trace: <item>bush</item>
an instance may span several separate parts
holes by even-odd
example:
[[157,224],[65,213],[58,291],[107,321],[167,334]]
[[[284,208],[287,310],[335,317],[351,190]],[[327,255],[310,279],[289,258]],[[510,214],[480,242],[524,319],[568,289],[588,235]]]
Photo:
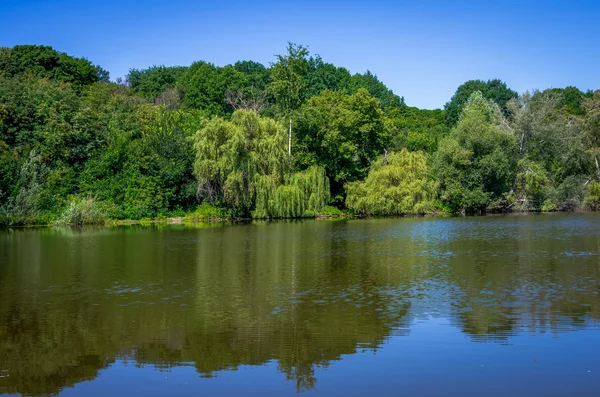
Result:
[[541,211],[546,211],[544,212],[552,211],[556,210],[556,206],[550,199],[546,199],[543,204],[541,208]]
[[58,225],[79,226],[95,224],[104,224],[107,212],[108,212],[106,206],[98,202],[92,197],[88,197],[82,199],[76,198],[72,199],[57,222]]
[[230,217],[230,214],[223,208],[203,203],[197,207],[195,211],[189,214],[184,218],[184,222],[189,223],[195,223],[210,220],[218,220],[228,218]]
[[326,206],[320,211],[319,211],[318,215],[321,216],[331,217],[342,216],[343,214],[341,210],[335,207],[331,206]]

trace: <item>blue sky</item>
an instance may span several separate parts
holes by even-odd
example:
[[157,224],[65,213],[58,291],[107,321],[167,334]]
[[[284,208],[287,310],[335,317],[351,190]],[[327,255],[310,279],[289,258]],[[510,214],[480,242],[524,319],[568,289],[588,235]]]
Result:
[[404,96],[407,104],[424,108],[440,108],[449,100],[458,86],[467,80],[499,78],[518,91],[573,85],[583,90],[600,88],[600,1],[534,1],[491,0],[471,1],[312,1],[187,1],[183,0],[159,1],[9,0],[0,0],[0,47],[21,44],[45,44],[75,56],[83,56],[110,71],[112,78],[125,76],[130,68],[143,68],[153,65],[188,65],[197,59],[223,65],[246,59],[268,64],[276,54],[284,52],[288,41],[307,45],[313,54],[320,54],[324,60],[347,68],[353,73],[370,70],[399,95]]

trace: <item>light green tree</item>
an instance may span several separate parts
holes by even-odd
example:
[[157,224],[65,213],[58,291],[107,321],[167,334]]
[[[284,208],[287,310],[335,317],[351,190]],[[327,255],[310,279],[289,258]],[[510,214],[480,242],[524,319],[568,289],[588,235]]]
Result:
[[236,214],[243,215],[253,214],[257,217],[276,217],[305,216],[307,211],[317,211],[327,204],[329,196],[329,185],[322,169],[315,167],[302,173],[289,174],[286,146],[286,135],[284,127],[274,120],[265,117],[261,117],[254,112],[246,110],[237,110],[229,121],[219,118],[214,119],[198,132],[195,143],[196,157],[194,168],[198,183],[198,197],[212,204],[223,204],[233,209]]
[[347,194],[346,201],[347,207],[359,213],[369,215],[394,215],[424,213],[432,209],[436,193],[436,185],[428,176],[428,169],[426,157],[422,152],[411,152],[403,149],[399,152],[391,153],[381,156],[373,163],[365,180],[348,183],[346,187]]
[[278,112],[284,117],[289,118],[293,111],[297,109],[304,100],[306,85],[304,78],[307,74],[309,70],[309,63],[308,58],[309,52],[306,47],[292,43],[288,43],[287,54],[283,55],[277,55],[277,62],[272,64],[271,75],[271,82],[268,86],[269,91],[274,95]]
[[555,110],[561,100],[556,93],[534,91],[533,94],[526,92],[518,98],[510,100],[507,104],[509,117],[502,120],[503,124],[513,135],[517,143],[517,163],[515,175],[509,198],[515,210],[529,210],[541,208],[547,197],[550,184],[549,170],[556,158],[561,156],[560,150],[564,141],[560,139],[566,129],[564,118]]

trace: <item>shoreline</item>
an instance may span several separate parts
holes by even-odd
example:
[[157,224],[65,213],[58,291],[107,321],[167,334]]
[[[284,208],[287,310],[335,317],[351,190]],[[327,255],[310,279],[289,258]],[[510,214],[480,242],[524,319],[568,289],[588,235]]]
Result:
[[577,210],[562,211],[558,210],[550,211],[514,211],[490,212],[467,214],[454,214],[447,212],[431,212],[420,214],[384,215],[379,216],[371,215],[346,214],[336,215],[319,215],[312,217],[278,218],[254,218],[250,217],[228,218],[209,217],[203,218],[187,216],[177,217],[165,217],[134,219],[125,219],[119,220],[107,219],[100,222],[81,225],[47,224],[12,225],[0,226],[0,230],[7,229],[44,228],[66,227],[77,228],[94,226],[99,227],[131,226],[136,225],[146,226],[159,225],[188,225],[207,224],[230,223],[245,223],[257,221],[269,222],[274,221],[328,220],[369,219],[416,218],[468,217],[479,217],[513,215],[553,214],[566,213],[592,213],[599,212],[589,209],[575,209]]

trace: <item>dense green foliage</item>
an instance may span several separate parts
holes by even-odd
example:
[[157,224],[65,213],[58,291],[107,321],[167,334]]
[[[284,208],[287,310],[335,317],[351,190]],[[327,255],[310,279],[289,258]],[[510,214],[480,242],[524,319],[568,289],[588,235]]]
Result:
[[436,189],[435,183],[429,179],[426,156],[421,152],[412,152],[402,149],[401,151],[382,156],[373,163],[365,181],[350,182],[346,187],[347,193],[346,203],[349,208],[366,215],[394,215],[424,213],[432,210]]
[[144,70],[131,69],[129,73],[128,78],[128,82],[133,91],[142,97],[150,101],[156,101],[160,96],[165,94],[169,90],[174,90],[178,81],[188,69],[187,67],[176,67],[154,66]]
[[269,118],[262,118],[252,111],[238,110],[232,116],[230,121],[219,118],[212,119],[195,137],[196,160],[194,168],[198,183],[198,195],[201,199],[210,203],[230,207],[237,215],[246,216],[252,213],[254,217],[262,218],[279,217],[300,217],[311,213],[313,216],[329,202],[329,183],[321,168],[315,166],[303,172],[292,173],[286,149],[286,132],[280,124]]
[[392,149],[406,148],[410,151],[423,151],[431,154],[437,150],[438,144],[441,139],[449,133],[449,129],[444,122],[444,111],[439,109],[433,110],[427,110],[419,109],[415,107],[401,106],[388,110],[388,116],[387,121],[389,125],[391,136]]
[[318,166],[312,166],[305,170],[291,174],[285,178],[283,183],[279,183],[268,177],[260,179],[256,195],[256,208],[252,215],[256,218],[285,218],[312,217],[324,211],[330,199],[330,191],[329,180],[326,176],[324,169]]
[[60,225],[71,226],[81,226],[93,224],[99,224],[103,223],[106,216],[105,208],[92,197],[87,197],[83,198],[76,198],[70,201],[61,216],[56,223]]
[[198,196],[209,203],[222,203],[235,209],[245,215],[255,207],[255,197],[265,180],[276,185],[282,183],[287,166],[286,139],[285,131],[280,124],[270,119],[263,119],[251,111],[239,110],[232,116],[231,121],[220,118],[213,119],[197,134],[195,143],[196,157],[194,169],[198,182]]
[[485,81],[479,80],[470,80],[458,87],[456,92],[444,108],[446,113],[445,115],[446,123],[451,127],[457,123],[464,107],[471,95],[478,91],[482,93],[483,97],[497,104],[500,108],[504,115],[508,114],[507,109],[507,105],[510,100],[518,97],[518,93],[508,88],[506,84],[497,79]]
[[600,172],[600,92],[582,92],[573,86],[518,95],[499,80],[471,80],[460,86],[443,110],[423,110],[408,106],[370,72],[355,75],[310,53],[307,47],[290,43],[286,51],[267,66],[248,60],[221,67],[201,60],[189,66],[155,66],[142,70],[132,69],[124,81],[110,82],[106,71],[85,59],[73,57],[45,46],[26,45],[0,49],[0,224],[64,223],[78,224],[97,221],[98,217],[139,219],[190,214],[202,218],[196,207],[210,208],[219,218],[237,216],[266,218],[312,216],[346,207],[358,213],[383,215],[423,212],[436,208],[456,212],[476,212],[504,210],[563,210],[598,207]]
[[24,74],[30,74],[38,77],[58,80],[72,83],[74,86],[79,87],[101,81],[108,81],[109,76],[108,72],[99,67],[92,64],[87,60],[83,58],[76,58],[63,53],[58,52],[47,46],[22,45],[11,48],[4,48],[0,49],[0,74],[11,77]]
[[502,194],[510,189],[511,178],[513,174],[516,149],[516,143],[513,135],[498,126],[501,116],[498,106],[494,103],[485,99],[480,92],[475,92],[463,111],[459,122],[450,135],[441,141],[433,163],[433,172],[440,184],[441,196],[442,200],[449,205],[452,211],[479,211],[501,198]]
[[380,103],[363,88],[352,95],[336,91],[325,91],[320,95],[312,98],[301,108],[296,131],[296,158],[299,164],[306,166],[314,164],[323,165],[332,182],[333,194],[342,199],[344,183],[364,178],[369,165],[385,148],[389,141],[389,137]]

